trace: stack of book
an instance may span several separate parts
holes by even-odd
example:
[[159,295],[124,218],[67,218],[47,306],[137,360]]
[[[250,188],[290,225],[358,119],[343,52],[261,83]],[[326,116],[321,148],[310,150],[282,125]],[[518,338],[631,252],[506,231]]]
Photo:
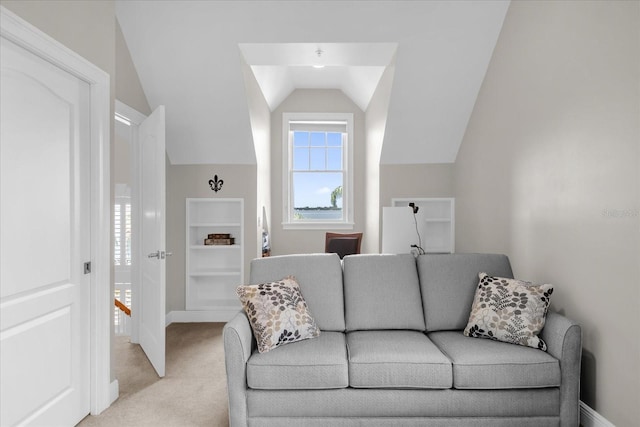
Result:
[[235,239],[229,234],[221,233],[223,234],[208,234],[207,238],[203,241],[205,245],[234,245]]

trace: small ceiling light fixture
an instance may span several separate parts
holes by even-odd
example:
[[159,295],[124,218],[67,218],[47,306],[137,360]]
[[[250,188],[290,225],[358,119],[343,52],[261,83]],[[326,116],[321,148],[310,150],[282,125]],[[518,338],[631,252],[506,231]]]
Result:
[[[317,50],[315,51],[319,59],[320,58],[321,58],[323,52],[321,48],[317,48]],[[312,66],[314,67],[312,68],[321,69],[325,67],[325,65],[321,64],[317,64]]]

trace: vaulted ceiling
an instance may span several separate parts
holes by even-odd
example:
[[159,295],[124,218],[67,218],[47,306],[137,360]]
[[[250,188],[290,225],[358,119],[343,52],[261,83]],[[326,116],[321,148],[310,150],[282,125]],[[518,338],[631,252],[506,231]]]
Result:
[[270,109],[275,109],[295,88],[332,88],[341,90],[365,112],[385,68],[393,64],[394,71],[382,153],[381,163],[445,163],[454,161],[510,2],[500,1],[265,1],[118,0],[116,4],[117,17],[151,108],[166,105],[167,152],[173,164],[219,163],[251,164],[256,162],[242,68],[244,64],[250,66]]

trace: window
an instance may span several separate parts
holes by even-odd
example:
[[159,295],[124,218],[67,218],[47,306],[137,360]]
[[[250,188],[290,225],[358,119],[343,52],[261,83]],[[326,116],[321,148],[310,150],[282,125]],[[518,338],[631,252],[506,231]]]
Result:
[[352,193],[353,181],[353,115],[349,113],[284,113],[283,118],[283,224],[284,228],[353,228],[353,197]]
[[114,266],[131,266],[131,205],[128,201],[126,202],[118,200],[114,207]]

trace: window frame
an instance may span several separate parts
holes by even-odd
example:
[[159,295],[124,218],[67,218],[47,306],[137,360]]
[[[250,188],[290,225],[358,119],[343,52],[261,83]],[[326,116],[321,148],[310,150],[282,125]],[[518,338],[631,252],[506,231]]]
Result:
[[[283,229],[353,229],[354,225],[353,180],[354,173],[353,168],[353,152],[354,136],[353,113],[283,113],[282,126],[283,155],[282,180],[283,185],[282,200],[283,204],[282,221]],[[346,144],[343,144],[343,185],[342,200],[343,218],[339,220],[329,220],[295,219],[293,207],[293,132],[289,123],[301,121],[318,122],[333,122],[337,121],[346,122]]]

